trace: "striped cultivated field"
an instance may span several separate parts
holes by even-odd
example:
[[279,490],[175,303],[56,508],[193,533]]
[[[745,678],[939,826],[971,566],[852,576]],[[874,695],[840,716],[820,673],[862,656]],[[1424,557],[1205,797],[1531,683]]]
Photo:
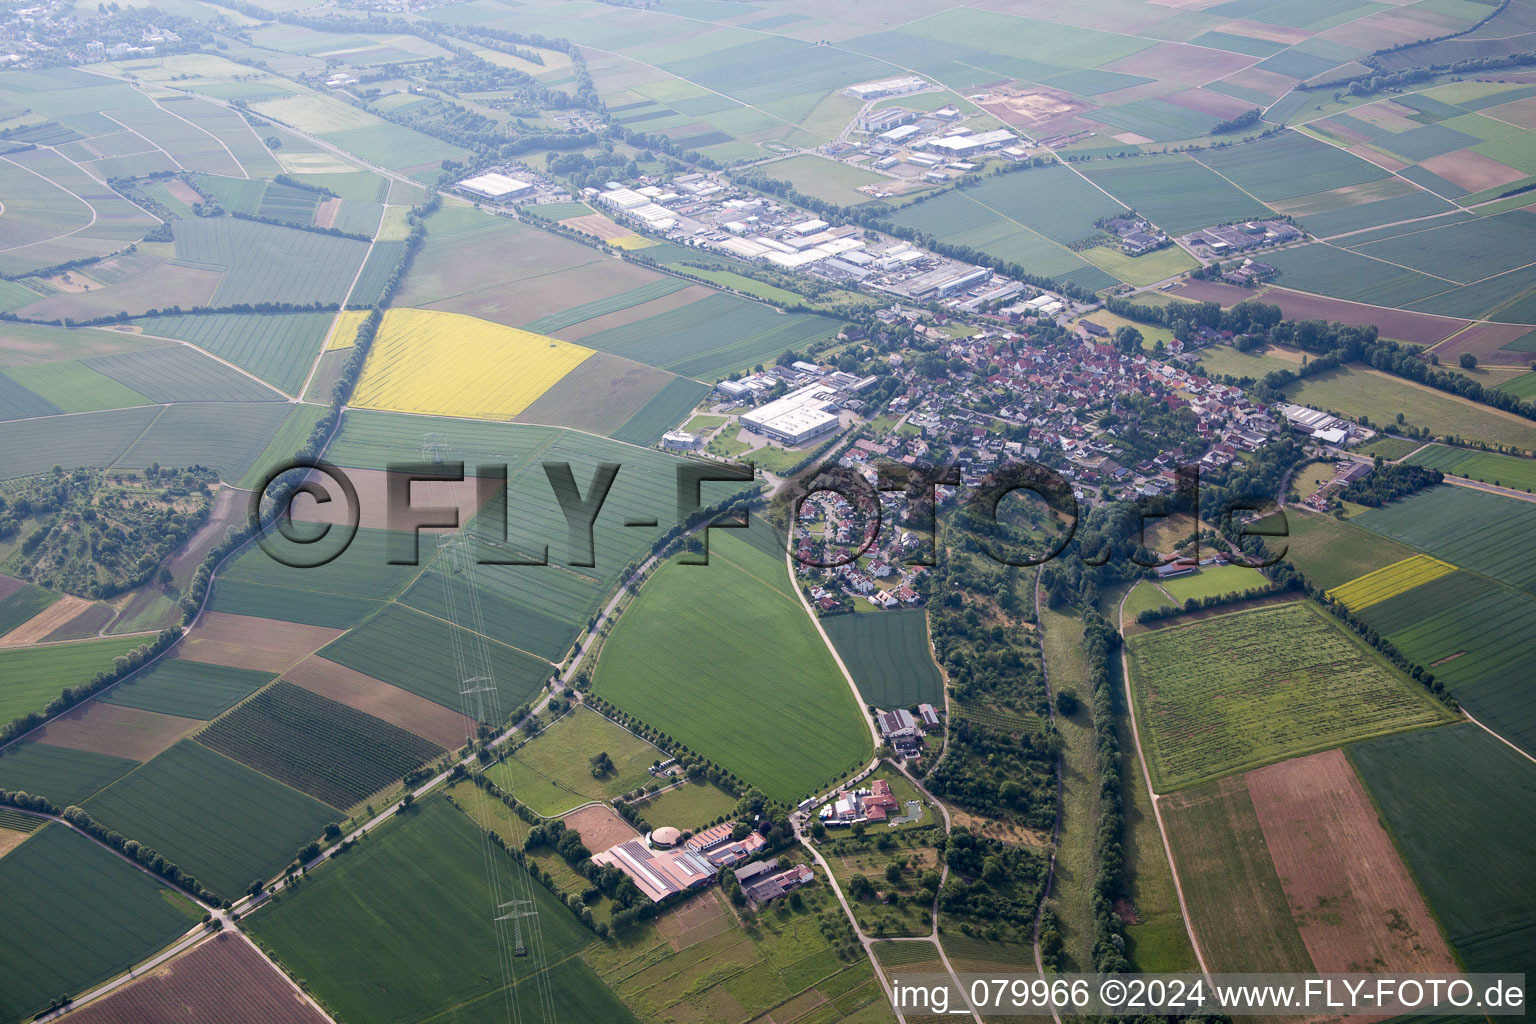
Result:
[[1354,611],[1359,611],[1408,591],[1423,584],[1457,571],[1455,566],[1426,554],[1418,554],[1359,577],[1327,591],[1327,596]]

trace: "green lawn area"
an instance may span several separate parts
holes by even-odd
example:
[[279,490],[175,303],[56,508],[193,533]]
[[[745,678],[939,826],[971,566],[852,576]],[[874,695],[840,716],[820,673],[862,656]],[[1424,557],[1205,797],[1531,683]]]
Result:
[[1183,249],[1175,245],[1138,256],[1128,255],[1115,245],[1111,244],[1089,249],[1078,253],[1083,259],[1129,284],[1140,287],[1153,284],[1195,268],[1200,264]]
[[1150,351],[1156,341],[1162,340],[1165,345],[1174,340],[1172,331],[1168,328],[1157,325],[1140,323],[1117,315],[1105,309],[1097,309],[1085,315],[1082,319],[1108,328],[1112,335],[1122,327],[1133,327],[1143,336],[1143,348]]
[[1192,598],[1197,600],[1264,586],[1269,582],[1258,570],[1234,565],[1202,567],[1193,575],[1162,581],[1161,585],[1176,601],[1182,603]]
[[620,619],[604,646],[594,680],[594,691],[648,724],[717,762],[771,797],[792,802],[869,758],[872,747],[862,712],[792,589],[783,560],[723,530],[712,534],[709,566],[670,561],[658,569]]
[[[1317,586],[1327,589],[1411,556],[1415,550],[1380,534],[1330,516],[1291,508],[1285,511],[1286,536],[1265,538],[1266,547],[1273,553],[1285,552],[1284,557],[1299,568]],[[1255,530],[1278,527],[1278,514],[1255,524]]]
[[0,723],[31,712],[40,712],[66,688],[88,683],[95,674],[112,668],[114,659],[147,642],[145,637],[138,636],[57,644],[0,651]]
[[1536,451],[1536,423],[1363,367],[1351,366],[1318,373],[1286,388],[1286,400],[1354,417],[1367,416],[1373,424],[1392,423],[1399,412],[1405,415],[1407,424],[1427,428],[1439,435],[1510,444],[1527,451]]
[[[652,781],[648,769],[655,761],[667,759],[666,753],[584,706],[578,705],[486,772],[498,786],[541,815],[556,816],[593,800],[605,802]],[[592,759],[606,752],[613,767],[597,777],[592,774]]]
[[1248,608],[1194,622],[1136,634],[1125,641],[1142,740],[1156,790],[1167,792],[1357,739],[1448,721],[1451,714],[1308,600]]
[[1301,365],[1300,354],[1272,346],[1260,351],[1245,353],[1230,345],[1214,345],[1199,350],[1198,359],[1201,368],[1209,375],[1225,375],[1237,378],[1250,377],[1259,379],[1271,372],[1284,369],[1295,370]]
[[1169,607],[1172,603],[1152,581],[1144,580],[1135,585],[1123,604],[1123,618],[1126,623],[1135,622],[1137,616],[1141,611]]
[[871,197],[857,190],[857,186],[892,180],[873,172],[834,160],[802,153],[784,160],[761,165],[756,169],[769,177],[790,183],[796,191],[840,205],[854,205],[869,201]]
[[728,417],[703,414],[692,417],[682,428],[688,432],[703,433],[718,428],[727,421]]
[[635,804],[643,819],[654,827],[669,825],[687,830],[697,830],[716,819],[731,813],[739,801],[729,793],[706,781],[701,780],[670,789]]

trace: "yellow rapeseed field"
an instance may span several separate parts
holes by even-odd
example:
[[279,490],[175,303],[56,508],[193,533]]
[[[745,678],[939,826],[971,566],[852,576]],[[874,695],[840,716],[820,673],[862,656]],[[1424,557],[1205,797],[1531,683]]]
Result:
[[658,243],[638,234],[628,234],[606,240],[608,245],[625,250],[633,250],[646,248]]
[[383,410],[504,420],[515,417],[570,371],[594,353],[592,349],[462,314],[416,309],[387,310],[351,401],[352,406]]
[[331,351],[347,349],[354,347],[357,329],[369,315],[369,310],[345,310],[337,313],[326,342],[325,351]]
[[1425,554],[1417,554],[1359,577],[1326,592],[1329,597],[1343,604],[1352,611],[1359,611],[1426,583],[1456,571],[1455,566]]

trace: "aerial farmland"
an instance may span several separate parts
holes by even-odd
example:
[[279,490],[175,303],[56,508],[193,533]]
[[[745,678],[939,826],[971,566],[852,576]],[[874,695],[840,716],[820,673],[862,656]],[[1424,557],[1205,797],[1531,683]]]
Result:
[[[1105,975],[1519,973],[1531,963],[1536,558],[1526,545],[1536,507],[1536,17],[1531,0],[1468,0],[810,4],[804,0],[179,2],[146,6],[41,0],[0,17],[0,1020],[335,1024],[560,1021],[822,1024],[998,1018],[964,982],[969,974],[1038,984]],[[1039,1004],[1032,1018],[1100,1012]]]

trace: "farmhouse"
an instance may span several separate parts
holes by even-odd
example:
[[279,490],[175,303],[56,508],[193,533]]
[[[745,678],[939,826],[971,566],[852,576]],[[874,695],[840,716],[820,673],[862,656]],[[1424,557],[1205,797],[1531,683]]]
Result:
[[483,174],[460,181],[457,187],[462,191],[472,197],[497,203],[507,202],[531,190],[533,186],[529,183],[497,172]]
[[701,831],[686,841],[685,846],[689,852],[702,857],[715,867],[730,866],[744,862],[767,844],[761,833],[751,829],[741,840],[732,839],[736,823],[727,822]]
[[594,863],[616,867],[630,877],[643,894],[655,903],[687,890],[705,887],[716,877],[716,870],[702,857],[686,850],[652,850],[643,839],[631,839],[591,857]]
[[835,428],[839,418],[829,409],[835,409],[835,391],[822,384],[812,384],[789,393],[740,417],[740,421],[751,430],[790,445],[796,445]]
[[743,892],[753,903],[761,905],[783,896],[793,889],[798,888],[814,880],[814,873],[809,866],[802,864],[769,877],[744,888]]
[[827,825],[849,825],[861,822],[884,822],[899,809],[899,802],[891,792],[888,781],[876,778],[869,788],[844,792],[820,810],[819,817]]

